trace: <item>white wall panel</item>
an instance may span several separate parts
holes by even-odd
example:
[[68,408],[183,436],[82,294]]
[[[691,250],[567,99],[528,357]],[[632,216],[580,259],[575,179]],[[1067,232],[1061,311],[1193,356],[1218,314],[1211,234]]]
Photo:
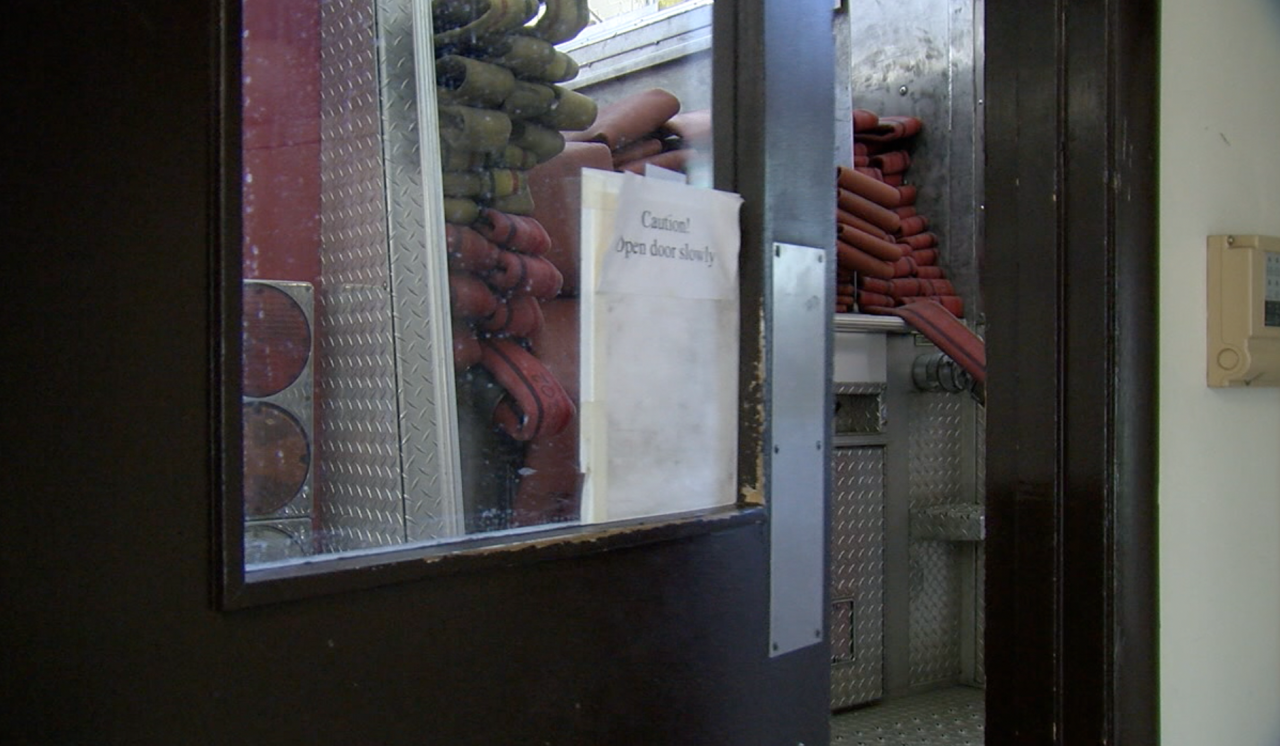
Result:
[[1202,746],[1207,743],[1270,746],[1280,743],[1280,389],[1210,390],[1205,385],[1205,235],[1240,232],[1280,235],[1280,48],[1280,4],[1271,0],[1226,0],[1217,4],[1191,0],[1165,0],[1162,10],[1160,205],[1160,619],[1162,746]]

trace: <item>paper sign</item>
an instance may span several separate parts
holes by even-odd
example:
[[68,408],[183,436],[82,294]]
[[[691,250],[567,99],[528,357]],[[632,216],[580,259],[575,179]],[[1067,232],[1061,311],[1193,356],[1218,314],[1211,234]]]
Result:
[[580,297],[582,372],[580,382],[583,407],[581,460],[585,471],[583,521],[594,522],[684,512],[734,503],[737,492],[737,454],[739,317],[737,272],[740,238],[738,219],[741,196],[625,174],[583,170],[583,287],[596,289]]
[[612,234],[601,260],[597,292],[724,300],[734,296],[737,288],[739,195],[700,188],[623,173],[620,185]]

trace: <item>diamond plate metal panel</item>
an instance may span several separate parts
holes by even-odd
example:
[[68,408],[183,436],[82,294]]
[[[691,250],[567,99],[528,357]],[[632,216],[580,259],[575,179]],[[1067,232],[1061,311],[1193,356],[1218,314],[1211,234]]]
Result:
[[[414,0],[379,0],[378,11],[382,45],[381,68],[382,133],[387,186],[387,222],[395,330],[406,541],[423,541],[462,533],[457,505],[456,439],[441,436],[442,432],[456,432],[449,321],[445,285],[445,251],[436,238],[443,235],[442,193],[433,179],[429,191],[424,183],[424,150],[420,123],[420,83],[416,58],[427,71],[433,69],[429,27],[415,28]],[[430,172],[438,172],[438,154],[431,148]],[[426,140],[434,145],[437,136],[429,126]],[[423,10],[417,19],[425,24],[431,15]],[[428,73],[429,90],[434,93],[434,76]],[[415,41],[427,46],[415,50]]]
[[886,424],[885,393],[886,385],[882,383],[837,383],[832,386],[834,398],[833,429],[836,436],[882,434]]
[[977,551],[977,593],[975,643],[976,647],[974,680],[976,684],[985,686],[985,594],[986,590],[985,581],[985,548],[980,546]]
[[831,630],[833,657],[831,707],[837,709],[880,698],[883,692],[883,634],[884,522],[885,476],[884,449],[877,447],[837,448],[832,457],[832,492],[830,542],[830,598],[841,600],[832,605]]
[[832,457],[831,556],[831,598],[852,597],[873,578],[877,585],[883,570],[883,508],[885,482],[883,449],[876,447],[836,449]]
[[380,119],[376,52],[377,30],[375,7],[367,0],[329,0],[320,4],[322,44],[321,61],[321,103],[322,137],[325,144],[358,137],[375,137],[379,135]]
[[876,434],[883,431],[883,404],[879,394],[835,394],[835,410],[833,414],[833,427],[836,435]]
[[328,375],[321,375],[323,451],[321,478],[324,492],[321,504],[322,548],[329,552],[395,545],[404,542],[404,512],[401,489],[396,398],[391,354],[389,297],[383,288],[346,285],[325,292],[325,313],[331,324],[322,358]]
[[910,530],[912,538],[972,542],[981,542],[985,537],[985,508],[975,502],[958,505],[938,505],[910,512]]
[[979,502],[985,505],[986,485],[986,408],[978,405],[975,409],[975,481]]
[[911,507],[915,509],[936,505],[961,503],[966,500],[966,489],[962,481],[964,453],[964,407],[969,406],[969,400],[964,394],[936,393],[916,393],[912,398],[912,410],[909,420],[909,443],[911,467]]
[[870,382],[855,382],[849,383],[835,382],[832,387],[834,394],[883,394],[888,386],[884,383]]
[[[974,676],[976,684],[985,685],[985,547],[979,546],[976,553],[976,598],[975,621],[975,667]],[[986,407],[976,407],[975,438],[976,452],[975,456],[977,493],[981,504],[985,507],[986,503]]]
[[321,78],[321,250],[320,315],[320,427],[323,438],[320,473],[323,481],[322,546],[326,552],[399,544],[404,538],[403,506],[400,495],[400,465],[389,271],[387,262],[386,189],[382,168],[375,9],[364,0],[335,0],[321,4],[322,53]]
[[387,261],[386,207],[380,156],[380,144],[378,135],[361,135],[338,139],[325,138],[321,147],[322,184],[321,257],[322,288],[349,285],[380,288],[384,293],[390,288]]
[[[910,543],[910,680],[913,687],[958,679],[961,669],[961,566],[963,555],[955,545],[937,541],[917,540]],[[962,504],[971,500],[973,488],[965,483],[965,407],[973,404],[964,394],[916,393],[911,398],[911,411],[908,418],[908,435],[911,511],[941,505]]]
[[451,367],[447,343],[443,256],[427,251],[435,233],[442,233],[437,193],[431,201],[423,181],[419,104],[413,0],[334,0],[322,4],[321,135],[322,214],[321,219],[321,408],[323,503],[321,514],[325,551],[343,551],[437,538],[458,533],[453,503],[456,476],[450,438],[440,438],[442,428],[453,429]]
[[935,683],[958,681],[961,673],[960,646],[960,625],[961,601],[958,583],[962,582],[959,565],[963,555],[954,544],[936,541],[912,542],[910,577],[910,681],[913,688]]
[[830,709],[836,711],[877,700],[883,695],[879,676],[868,674],[866,666],[858,662],[833,661],[831,668],[832,691]]
[[[843,664],[853,662],[856,656],[856,641],[853,633],[855,612],[854,601],[847,599],[840,599],[831,603],[829,618],[831,657],[833,665]],[[837,708],[833,700],[833,709]]]

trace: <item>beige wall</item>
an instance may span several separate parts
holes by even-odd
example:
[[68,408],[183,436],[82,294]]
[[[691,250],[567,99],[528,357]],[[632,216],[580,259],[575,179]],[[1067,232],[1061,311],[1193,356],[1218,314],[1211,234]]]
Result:
[[1280,742],[1280,389],[1212,390],[1205,387],[1205,235],[1230,232],[1280,235],[1280,3],[1275,0],[1165,0],[1162,10],[1160,206],[1160,449],[1161,695],[1163,746],[1277,746]]

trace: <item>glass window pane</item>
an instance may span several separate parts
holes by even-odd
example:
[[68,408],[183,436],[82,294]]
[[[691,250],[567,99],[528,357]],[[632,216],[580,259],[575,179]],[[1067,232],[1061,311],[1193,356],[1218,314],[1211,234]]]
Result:
[[726,502],[725,495],[656,500],[616,515],[583,509],[583,494],[594,478],[584,466],[583,438],[605,405],[581,398],[593,359],[581,353],[584,299],[597,289],[583,278],[583,169],[671,177],[701,187],[711,186],[711,3],[499,0],[243,0],[243,499],[247,566],[662,512]]

